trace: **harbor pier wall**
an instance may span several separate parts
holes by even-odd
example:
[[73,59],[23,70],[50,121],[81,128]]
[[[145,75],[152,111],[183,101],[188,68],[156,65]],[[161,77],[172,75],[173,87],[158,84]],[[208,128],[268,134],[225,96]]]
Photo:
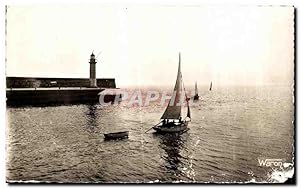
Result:
[[[105,88],[116,88],[115,79],[97,79],[97,84],[98,88],[89,88],[90,84],[89,79],[73,78],[39,78],[17,77],[6,77],[7,84],[6,93],[6,100],[7,106],[44,106],[57,105],[80,104],[95,104],[99,103],[99,93],[105,90]],[[104,100],[106,102],[114,101],[116,95],[105,95]]]
[[[7,88],[38,88],[47,87],[45,88],[52,87],[89,87],[90,85],[90,80],[87,78],[50,78],[20,77],[6,77],[6,82]],[[103,88],[116,88],[115,78],[102,78],[96,80],[97,84],[98,87]]]

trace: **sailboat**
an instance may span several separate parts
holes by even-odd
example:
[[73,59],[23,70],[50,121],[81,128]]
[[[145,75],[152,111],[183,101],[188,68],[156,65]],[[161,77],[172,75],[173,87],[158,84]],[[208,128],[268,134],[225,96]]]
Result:
[[195,100],[199,100],[198,90],[197,87],[197,81],[195,84],[195,95],[193,99]]
[[177,77],[175,85],[172,96],[165,111],[162,116],[161,119],[160,123],[153,127],[154,130],[159,133],[168,133],[183,132],[188,130],[188,124],[191,120],[191,115],[189,106],[188,99],[185,93],[185,100],[187,104],[187,114],[186,118],[182,119],[181,114],[182,104],[184,103],[181,103],[183,100],[181,95],[183,91],[185,92],[185,89],[183,83],[181,71],[181,57],[179,52],[179,61]]
[[213,90],[212,89],[212,83],[211,81],[209,91]]

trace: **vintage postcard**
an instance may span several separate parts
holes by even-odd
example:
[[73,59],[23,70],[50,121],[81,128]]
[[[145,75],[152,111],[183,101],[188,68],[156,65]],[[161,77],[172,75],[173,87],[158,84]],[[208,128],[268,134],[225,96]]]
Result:
[[52,5],[6,5],[6,8],[6,175],[6,182],[11,183],[100,183],[191,183],[212,184],[295,183],[295,115],[294,95],[295,41],[295,8],[291,6],[270,6],[146,5],[70,4]]

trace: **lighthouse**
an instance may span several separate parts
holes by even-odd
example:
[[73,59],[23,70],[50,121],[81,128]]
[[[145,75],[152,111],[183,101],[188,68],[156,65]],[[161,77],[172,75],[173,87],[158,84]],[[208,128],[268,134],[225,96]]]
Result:
[[97,87],[96,76],[96,62],[97,64],[95,57],[96,56],[92,53],[90,56],[90,63],[89,61],[90,67],[90,78],[89,76],[90,83],[90,87],[96,88]]

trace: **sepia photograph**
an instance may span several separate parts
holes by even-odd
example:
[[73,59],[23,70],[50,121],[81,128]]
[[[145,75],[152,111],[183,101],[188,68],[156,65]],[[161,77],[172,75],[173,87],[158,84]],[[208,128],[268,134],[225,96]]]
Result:
[[176,184],[181,183],[190,184],[295,184],[295,55],[295,16],[296,10],[294,6],[263,5],[204,5],[78,4],[14,4],[5,6],[5,74],[6,78],[5,177],[7,183],[85,183]]

